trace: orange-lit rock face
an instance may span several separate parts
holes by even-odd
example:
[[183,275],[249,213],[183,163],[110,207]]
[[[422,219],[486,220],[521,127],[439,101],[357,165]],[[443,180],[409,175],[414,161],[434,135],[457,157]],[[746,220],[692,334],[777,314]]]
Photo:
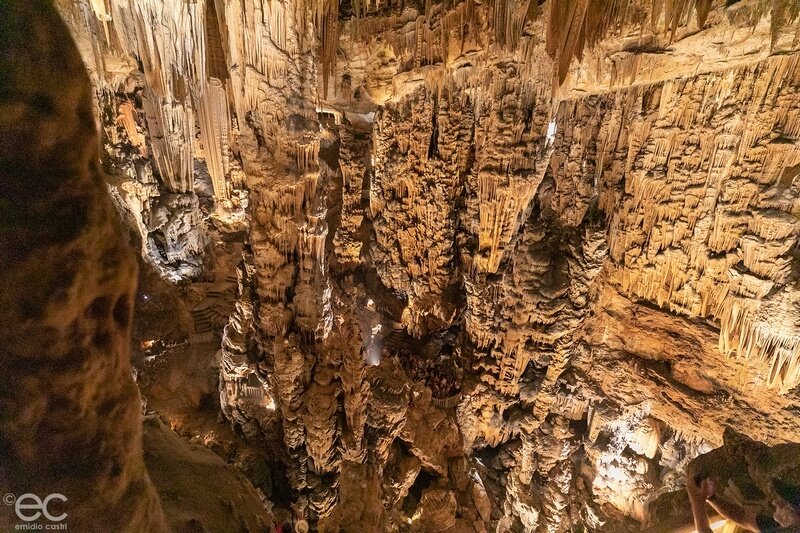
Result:
[[[319,530],[504,531],[641,530],[651,517],[650,501],[681,486],[688,460],[720,444],[726,424],[766,444],[799,440],[800,332],[796,267],[800,162],[800,5],[787,0],[693,1],[615,0],[398,2],[109,0],[56,3],[74,35],[94,85],[104,148],[102,158],[113,199],[141,238],[143,255],[165,279],[192,281],[206,303],[225,299],[212,288],[223,280],[237,285],[225,328],[213,322],[212,304],[195,305],[192,343],[211,339],[219,360],[221,410],[244,442],[264,446],[285,471],[288,499]],[[243,244],[239,266],[219,252],[226,241]]]

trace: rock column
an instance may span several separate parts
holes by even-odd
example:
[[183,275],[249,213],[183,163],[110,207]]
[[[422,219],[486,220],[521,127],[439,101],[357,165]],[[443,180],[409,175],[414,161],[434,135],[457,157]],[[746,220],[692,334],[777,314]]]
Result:
[[[158,496],[148,477],[142,457],[140,403],[128,360],[131,318],[137,268],[130,250],[123,242],[99,167],[99,146],[92,110],[89,80],[72,39],[49,0],[5,0],[0,3],[0,211],[0,254],[4,282],[0,301],[0,490],[18,497],[29,492],[43,500],[50,494],[61,493],[67,502],[51,501],[48,506],[50,516],[68,515],[61,521],[74,531],[166,532]],[[22,522],[12,506],[1,505],[0,529],[7,530]]]

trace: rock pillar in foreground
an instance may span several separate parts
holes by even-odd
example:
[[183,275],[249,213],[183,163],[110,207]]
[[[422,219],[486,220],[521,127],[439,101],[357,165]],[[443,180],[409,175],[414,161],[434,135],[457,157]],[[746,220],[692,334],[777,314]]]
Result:
[[[0,290],[0,489],[6,503],[29,492],[42,501],[52,494],[62,494],[67,501],[49,500],[48,515],[62,518],[70,531],[166,532],[158,496],[148,477],[142,458],[139,397],[128,362],[132,305],[135,292],[136,264],[121,235],[101,174],[89,81],[73,42],[51,3],[44,0],[0,0],[0,255],[2,286]],[[0,529],[5,531],[22,522],[13,505],[0,505]],[[50,523],[45,514],[36,521]],[[34,515],[36,510],[25,510],[26,517]]]

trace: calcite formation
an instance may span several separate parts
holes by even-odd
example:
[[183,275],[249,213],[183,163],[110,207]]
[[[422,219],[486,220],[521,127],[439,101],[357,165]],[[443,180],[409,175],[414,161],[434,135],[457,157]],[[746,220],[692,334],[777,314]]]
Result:
[[[220,233],[242,241],[235,307],[219,337],[220,404],[227,421],[251,444],[261,445],[283,463],[294,509],[320,531],[638,531],[655,520],[650,503],[682,486],[688,461],[720,444],[726,425],[766,444],[800,441],[796,412],[800,405],[800,336],[797,256],[800,158],[800,4],[789,0],[492,0],[405,1],[261,0],[57,0],[92,79],[109,191],[141,242],[142,254],[167,279],[186,283],[214,271],[213,242]],[[406,373],[408,358],[455,369],[446,387]]]

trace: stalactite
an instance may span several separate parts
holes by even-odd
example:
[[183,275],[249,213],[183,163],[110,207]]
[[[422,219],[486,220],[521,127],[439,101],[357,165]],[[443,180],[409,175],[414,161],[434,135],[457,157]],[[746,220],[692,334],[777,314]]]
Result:
[[194,115],[191,108],[187,105],[172,102],[158,103],[152,100],[149,96],[145,95],[143,101],[150,137],[153,159],[165,184],[174,192],[187,192],[193,190],[193,157],[191,140],[194,136]]
[[221,81],[215,78],[211,78],[199,103],[198,118],[200,137],[209,173],[212,179],[215,198],[219,200],[225,200],[229,198],[229,193],[226,178],[228,163],[228,151],[230,118],[228,112],[227,94]]
[[509,20],[509,5],[508,0],[494,0],[494,18],[495,40],[501,47],[506,45]]
[[547,50],[557,61],[557,75],[559,82],[563,82],[566,77],[572,58],[581,55],[583,44],[581,40],[586,13],[589,6],[590,0],[571,0],[567,1],[549,4],[550,17],[547,29]]
[[[122,38],[127,49],[137,51],[143,63],[145,76],[151,89],[160,97],[172,96],[183,102],[185,91],[180,86],[186,82],[191,95],[199,97],[204,90],[206,78],[205,0],[189,3],[178,0],[171,0],[167,7],[160,2],[124,0],[112,0],[115,29]],[[155,28],[164,28],[158,32]]]
[[[563,83],[567,75],[572,58],[582,60],[584,49],[593,47],[611,34],[637,23],[643,28],[647,21],[641,19],[641,10],[647,10],[650,15],[648,30],[664,36],[668,43],[674,41],[679,27],[688,26],[691,13],[696,13],[696,24],[699,29],[705,25],[712,4],[712,0],[645,0],[641,2],[634,0],[571,0],[560,2],[548,3],[549,15],[547,27],[547,51],[557,62],[556,76],[559,83]],[[774,47],[785,27],[797,22],[800,28],[800,8],[784,0],[763,0],[759,9],[752,12],[753,25],[765,15],[767,11],[771,11],[772,43]],[[616,76],[626,78],[632,83],[633,65],[629,62],[636,62],[642,59],[635,55],[625,59]],[[662,28],[657,24],[663,20]]]
[[145,108],[153,151],[153,157],[162,176],[172,190],[182,192],[191,191],[193,186],[192,144],[194,139],[194,112],[205,89],[206,71],[205,0],[189,3],[178,0],[170,0],[166,6],[162,2],[123,0],[93,0],[93,8],[104,21],[111,20],[122,47],[134,54],[141,60],[146,84]]
[[508,185],[498,189],[497,177],[489,175],[479,176],[478,196],[480,204],[480,215],[479,248],[484,254],[475,264],[487,272],[496,272],[503,257],[503,246],[517,231],[536,188],[531,182],[518,182],[512,179]]
[[[322,71],[323,83],[323,92],[322,97],[327,98],[328,94],[329,80],[332,74],[335,74],[336,64],[336,57],[339,35],[338,37],[339,25],[338,19],[339,5],[339,0],[317,0],[316,8],[318,11],[316,15],[316,21],[318,34],[318,38],[320,42],[320,67]],[[336,86],[334,83],[334,96]]]
[[111,7],[108,0],[90,0],[91,6],[98,20],[103,23],[106,44],[110,46],[110,36],[108,22],[112,21],[111,11]]
[[720,350],[726,354],[737,354],[742,357],[760,362],[768,369],[764,378],[769,385],[778,388],[781,393],[786,393],[800,383],[800,336],[794,333],[796,310],[791,302],[784,298],[779,297],[775,300],[762,302],[740,298],[731,298],[725,307],[721,319]]
[[147,152],[147,148],[145,142],[145,137],[138,131],[137,111],[131,102],[127,101],[121,104],[118,108],[118,115],[115,122],[123,127],[129,140],[133,146],[139,148],[141,154],[146,156]]

